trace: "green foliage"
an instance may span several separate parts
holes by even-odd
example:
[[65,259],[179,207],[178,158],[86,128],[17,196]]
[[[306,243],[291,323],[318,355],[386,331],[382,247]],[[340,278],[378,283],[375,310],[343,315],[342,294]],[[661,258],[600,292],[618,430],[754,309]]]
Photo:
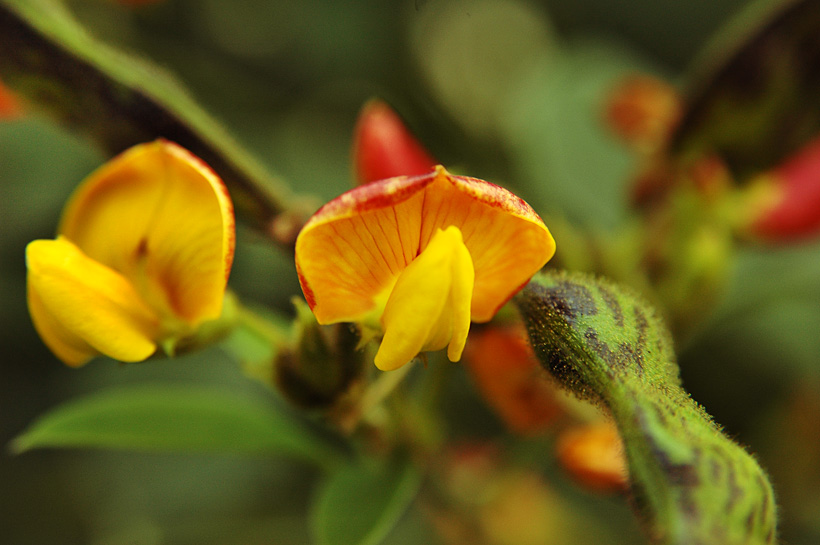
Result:
[[806,379],[816,380],[820,373],[817,356],[820,352],[820,337],[816,336],[817,326],[820,321],[820,283],[816,282],[820,274],[820,245],[816,243],[765,251],[761,248],[751,249],[740,254],[730,289],[709,324],[693,343],[692,349],[706,358],[718,361],[730,357],[736,358],[771,380],[786,376],[802,381]]
[[312,515],[312,526],[317,545],[375,545],[383,541],[417,494],[421,481],[419,470],[408,459],[400,458],[391,460],[365,459],[356,464],[346,465],[329,477],[320,490]]
[[134,387],[95,394],[63,405],[42,417],[12,443],[12,450],[18,453],[43,447],[106,448],[161,452],[208,452],[239,455],[288,455],[308,460],[326,467],[339,463],[345,455],[339,443],[309,427],[305,421],[279,407],[242,395],[203,387],[185,386],[173,387],[164,385]]
[[706,413],[682,389],[670,337],[661,319],[638,297],[612,283],[585,275],[547,272],[537,275],[515,300],[523,316],[537,357],[561,384],[579,396],[599,401],[611,414],[624,441],[636,510],[644,518],[650,537],[660,544],[708,543],[714,545],[775,543],[775,506],[772,489],[763,470],[749,453],[725,436]]

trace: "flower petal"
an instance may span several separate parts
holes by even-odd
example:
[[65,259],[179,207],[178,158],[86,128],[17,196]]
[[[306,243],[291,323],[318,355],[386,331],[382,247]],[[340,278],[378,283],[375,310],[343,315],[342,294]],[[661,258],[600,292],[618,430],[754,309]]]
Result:
[[451,175],[439,166],[433,174],[414,177],[400,177],[375,182],[349,191],[326,205],[315,214],[302,230],[296,243],[296,265],[305,296],[320,323],[360,320],[378,306],[398,276],[426,247],[434,233],[451,225],[458,227],[474,264],[475,282],[471,312],[473,321],[488,321],[495,313],[555,252],[555,243],[542,221],[529,205],[505,189],[481,180]]
[[453,279],[448,304],[452,318],[451,334],[447,352],[449,360],[455,362],[460,360],[466,343],[471,321],[471,306],[474,289],[475,272],[472,259],[458,229],[452,226],[447,228],[445,232],[454,230],[458,232],[458,244],[452,244],[452,275]]
[[30,313],[40,336],[53,352],[68,365],[79,366],[95,355],[103,354],[122,361],[142,361],[156,350],[155,338],[158,326],[158,319],[145,304],[127,279],[115,271],[87,257],[69,240],[61,237],[56,240],[36,240],[27,245],[26,256],[28,271],[28,294]]
[[219,316],[234,249],[234,222],[232,205],[222,182],[205,164],[185,150],[170,142],[160,140],[131,148],[96,171],[76,190],[64,212],[59,232],[74,242],[89,257],[119,272],[129,279],[147,303],[164,314],[168,313],[195,326],[202,322]]
[[382,316],[382,325],[385,333],[375,360],[376,366],[383,370],[393,370],[405,364],[422,351],[440,350],[449,344],[448,355],[453,362],[459,359],[465,343],[470,323],[469,313],[473,273],[471,260],[458,229],[451,227],[445,230],[439,230],[424,251],[402,272],[393,288]]
[[82,366],[100,353],[82,339],[66,328],[55,319],[42,302],[35,286],[36,282],[29,279],[27,287],[27,295],[29,311],[33,323],[40,337],[54,354],[67,365],[74,367]]

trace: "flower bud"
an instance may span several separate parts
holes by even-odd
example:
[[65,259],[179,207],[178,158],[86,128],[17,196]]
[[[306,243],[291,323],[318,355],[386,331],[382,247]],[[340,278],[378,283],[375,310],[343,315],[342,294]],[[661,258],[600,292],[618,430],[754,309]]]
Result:
[[615,425],[608,422],[569,428],[560,435],[557,447],[557,459],[573,479],[585,488],[593,492],[608,493],[624,491],[628,488],[628,472],[622,444]]
[[23,112],[23,107],[16,95],[11,91],[0,81],[0,120],[7,119],[14,119],[20,117]]
[[605,116],[610,127],[622,138],[639,151],[648,152],[658,149],[665,141],[680,118],[682,109],[679,95],[673,87],[661,80],[647,75],[634,75],[623,80],[611,93],[607,102]]
[[379,100],[371,100],[361,110],[354,134],[353,159],[357,184],[361,185],[374,181],[402,175],[412,176],[430,173],[437,163],[408,130],[397,114],[385,103]]
[[742,229],[755,237],[766,240],[785,242],[813,236],[820,230],[820,137],[813,140],[775,169],[759,176],[751,182],[745,203],[745,215],[747,219]]
[[297,313],[292,341],[277,353],[275,361],[275,380],[281,392],[294,403],[305,408],[325,408],[330,406],[344,393],[363,369],[363,352],[356,349],[359,339],[358,333],[348,324],[341,323],[328,326],[323,326],[318,323],[308,307],[302,300],[294,299]]
[[525,330],[509,327],[491,327],[475,332],[470,338],[466,348],[465,361],[483,397],[512,431],[524,435],[535,435],[549,428],[561,411],[555,396],[555,389],[540,366],[527,341]]

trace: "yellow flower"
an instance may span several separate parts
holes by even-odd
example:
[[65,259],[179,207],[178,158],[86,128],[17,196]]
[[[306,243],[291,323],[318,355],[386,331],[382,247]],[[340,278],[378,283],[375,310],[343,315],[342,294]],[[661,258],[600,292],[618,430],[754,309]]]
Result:
[[399,368],[421,352],[446,348],[451,362],[460,360],[471,321],[485,322],[551,258],[556,248],[552,237],[540,218],[528,204],[505,189],[478,179],[452,175],[440,166],[429,175],[385,179],[351,190],[325,205],[308,221],[296,241],[296,266],[303,292],[319,323],[356,322],[384,333],[374,363],[384,371]]
[[56,240],[35,240],[26,247],[29,310],[37,332],[55,355],[70,366],[80,366],[99,354],[123,361],[141,361],[152,355],[160,345],[172,352],[176,343],[193,335],[202,323],[220,317],[234,249],[234,223],[232,203],[220,179],[199,159],[171,142],[161,140],[132,147],[94,172],[76,189],[64,211]]

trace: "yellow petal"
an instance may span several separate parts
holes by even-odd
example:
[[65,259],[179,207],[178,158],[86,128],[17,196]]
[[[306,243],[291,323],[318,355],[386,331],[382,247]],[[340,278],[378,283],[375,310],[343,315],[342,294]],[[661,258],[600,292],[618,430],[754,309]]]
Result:
[[71,242],[62,237],[55,240],[36,240],[27,245],[26,258],[28,270],[28,295],[30,312],[35,326],[42,339],[57,356],[69,365],[79,366],[95,355],[103,354],[121,361],[142,361],[156,350],[155,338],[158,326],[157,318],[141,299],[128,280],[118,273],[86,256]]
[[35,287],[36,281],[28,280],[27,295],[29,312],[36,330],[44,342],[55,355],[66,364],[72,367],[78,367],[83,365],[100,353],[79,337],[60,324],[45,307]]
[[182,319],[192,326],[219,317],[234,247],[234,222],[231,202],[221,181],[205,164],[179,146],[163,140],[132,147],[90,175],[75,192],[65,210],[58,232],[71,240],[90,258],[111,268],[128,278],[144,300],[158,312]]
[[471,256],[466,246],[463,242],[460,231],[454,227],[448,227],[445,232],[453,230],[458,231],[458,240],[460,244],[454,245],[452,257],[452,271],[453,279],[448,306],[452,315],[452,332],[447,352],[449,360],[455,362],[460,360],[465,346],[470,326],[472,301],[474,290],[475,271]]
[[424,251],[401,273],[388,299],[382,318],[384,337],[375,359],[378,369],[391,370],[402,366],[422,351],[437,350],[449,345],[448,356],[452,361],[458,361],[465,344],[470,323],[470,304],[473,288],[473,267],[469,253],[464,244],[459,230],[452,226],[436,233]]

